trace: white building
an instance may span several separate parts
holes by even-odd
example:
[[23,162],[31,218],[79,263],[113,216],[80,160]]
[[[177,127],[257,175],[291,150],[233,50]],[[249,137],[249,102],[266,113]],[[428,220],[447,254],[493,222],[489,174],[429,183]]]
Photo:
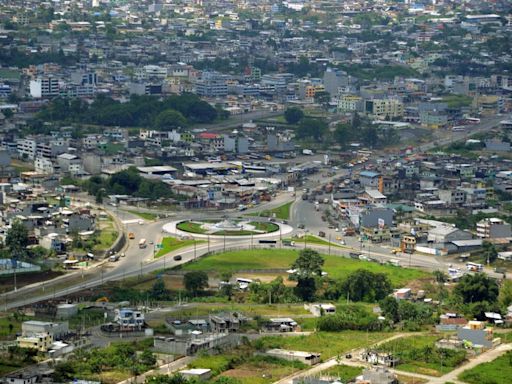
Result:
[[49,175],[54,173],[54,166],[51,160],[48,159],[43,157],[37,157],[34,162],[34,166],[35,170],[36,173],[45,174]]
[[31,80],[29,85],[30,89],[30,93],[33,98],[38,98],[53,97],[58,96],[60,88],[59,84],[59,80],[57,78],[50,76],[39,78],[35,80]]

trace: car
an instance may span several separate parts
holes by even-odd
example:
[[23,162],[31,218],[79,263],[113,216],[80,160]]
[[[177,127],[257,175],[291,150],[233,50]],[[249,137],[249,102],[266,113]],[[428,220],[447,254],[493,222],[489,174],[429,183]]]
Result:
[[152,245],[155,243],[153,241],[149,241],[149,244]]
[[352,357],[352,355],[350,354],[346,354],[345,357],[347,359],[351,359]]
[[339,228],[337,226],[335,229],[335,232],[339,232]]
[[177,255],[173,257],[173,260],[178,261],[182,260],[182,256],[181,255]]
[[305,227],[305,225],[301,223],[301,224],[298,225],[299,230],[300,229],[304,229]]

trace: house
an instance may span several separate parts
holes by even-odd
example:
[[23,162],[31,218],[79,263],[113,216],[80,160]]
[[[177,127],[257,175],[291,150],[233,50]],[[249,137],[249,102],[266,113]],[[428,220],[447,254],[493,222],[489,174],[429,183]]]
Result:
[[30,333],[32,334],[22,335],[17,337],[16,341],[19,348],[35,349],[40,352],[48,352],[53,343],[53,337],[48,333]]
[[466,326],[457,329],[457,337],[461,340],[470,345],[474,347],[481,348],[491,348],[500,343],[500,338],[494,339],[493,328],[486,327],[484,322],[478,321],[469,321]]
[[203,334],[200,332],[181,336],[167,337],[158,336],[154,338],[154,347],[156,351],[169,354],[178,355],[185,355],[190,356],[202,351],[208,351],[215,349],[233,348],[240,344],[240,336],[233,333]]
[[412,292],[410,288],[399,288],[401,289],[397,289],[393,294],[394,297],[398,300],[407,300],[411,298],[412,294]]
[[3,380],[5,384],[34,384],[38,382],[38,376],[37,374],[27,373],[16,373],[5,376]]
[[29,321],[24,321],[22,324],[22,335],[28,336],[36,334],[40,334],[45,333],[50,334],[52,338],[57,340],[62,338],[66,336],[69,332],[68,322],[55,323],[35,320],[31,320]]
[[307,365],[314,365],[320,362],[320,353],[315,353],[300,351],[295,351],[280,349],[271,349],[264,352],[264,355],[283,359],[291,361],[299,361]]
[[145,320],[144,315],[142,312],[128,308],[115,309],[115,316],[114,321],[120,326],[121,330],[127,330],[142,329],[145,324]]
[[486,239],[493,238],[491,239],[502,238],[507,238],[512,237],[512,229],[510,224],[498,218],[487,218],[482,220],[477,223],[477,236],[480,238]]
[[272,318],[264,325],[264,329],[269,332],[292,332],[296,331],[299,327],[298,323],[291,318]]
[[371,350],[367,350],[360,355],[362,360],[375,365],[377,364],[382,365],[389,367],[394,367],[399,363],[399,359],[394,357],[391,353],[385,352],[379,352]]
[[178,373],[186,379],[189,380],[200,381],[200,382],[209,380],[211,378],[212,374],[212,373],[211,369],[193,368],[192,369],[188,369],[179,371]]
[[465,326],[469,322],[465,318],[454,313],[445,313],[440,316],[440,323],[436,327],[436,331],[454,331],[459,328]]
[[375,189],[379,190],[379,189],[381,177],[380,173],[377,172],[364,170],[360,172],[359,176],[359,180],[361,187],[366,188]]
[[383,205],[387,203],[387,197],[378,190],[376,189],[366,189],[361,198],[371,204],[376,205]]
[[215,333],[230,332],[236,332],[240,330],[240,325],[248,319],[239,313],[234,312],[227,314],[209,315],[209,323],[211,331]]
[[304,308],[309,311],[316,317],[320,317],[324,315],[336,314],[336,307],[335,305],[326,303],[327,304],[304,304]]

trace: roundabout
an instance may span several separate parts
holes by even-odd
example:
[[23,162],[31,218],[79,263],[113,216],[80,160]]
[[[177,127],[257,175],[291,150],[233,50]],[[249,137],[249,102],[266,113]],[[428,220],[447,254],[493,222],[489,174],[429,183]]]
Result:
[[191,220],[173,221],[162,226],[163,231],[176,236],[191,236],[195,238],[207,238],[211,239],[220,238],[238,239],[249,238],[265,238],[289,234],[293,231],[293,227],[285,224],[263,221],[257,221],[253,219],[239,220],[220,219],[218,220]]

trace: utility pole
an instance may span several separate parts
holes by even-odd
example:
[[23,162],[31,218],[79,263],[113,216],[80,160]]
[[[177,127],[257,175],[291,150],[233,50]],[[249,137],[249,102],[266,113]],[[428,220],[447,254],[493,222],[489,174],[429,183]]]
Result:
[[328,254],[330,257],[331,253],[331,234],[329,234],[328,239]]

